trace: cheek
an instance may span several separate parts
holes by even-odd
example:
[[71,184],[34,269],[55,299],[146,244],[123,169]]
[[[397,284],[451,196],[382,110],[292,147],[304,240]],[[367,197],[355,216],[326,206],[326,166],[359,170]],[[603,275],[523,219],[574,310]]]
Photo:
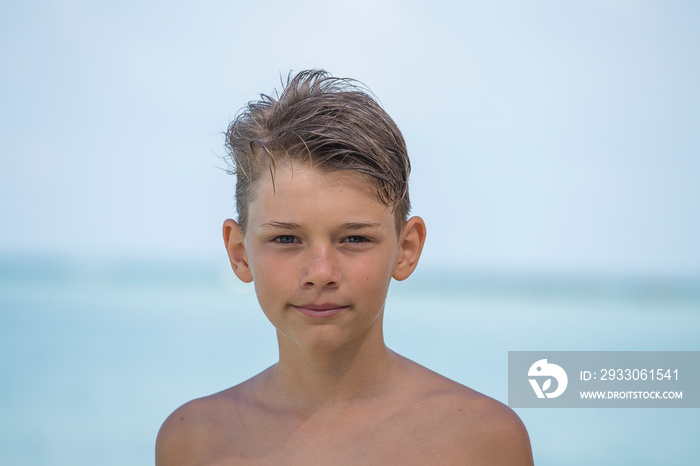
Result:
[[353,273],[353,282],[360,284],[368,291],[371,290],[374,292],[384,292],[389,286],[393,269],[393,263],[388,265],[387,258],[383,257],[365,261],[360,264],[356,264]]
[[292,264],[287,261],[281,260],[279,256],[270,254],[258,253],[252,259],[250,263],[254,281],[255,288],[257,293],[284,289],[288,287],[290,283],[295,283],[295,276]]

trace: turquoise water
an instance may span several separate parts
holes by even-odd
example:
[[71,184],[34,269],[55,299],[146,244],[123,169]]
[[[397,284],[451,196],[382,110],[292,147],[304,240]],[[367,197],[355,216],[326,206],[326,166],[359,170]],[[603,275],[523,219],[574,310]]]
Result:
[[[153,463],[153,445],[159,425],[176,406],[190,399],[234,385],[276,362],[274,331],[258,309],[251,287],[238,284],[223,263],[113,263],[50,261],[39,258],[5,258],[0,271],[0,465],[144,465]],[[496,279],[425,272],[393,287],[387,304],[386,341],[392,349],[466,385],[507,402],[507,351],[512,350],[700,350],[700,300],[696,286],[673,283]],[[529,429],[537,465],[700,465],[700,454],[695,445],[700,434],[700,409],[522,409],[517,411]]]

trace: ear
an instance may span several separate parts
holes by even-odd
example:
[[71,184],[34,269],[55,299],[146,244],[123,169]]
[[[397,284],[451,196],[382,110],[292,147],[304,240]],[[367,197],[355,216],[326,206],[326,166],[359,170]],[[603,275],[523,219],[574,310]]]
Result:
[[245,248],[244,235],[238,223],[231,219],[227,219],[224,223],[223,228],[223,233],[224,241],[233,271],[240,280],[248,284],[253,281],[252,273]]
[[426,227],[424,221],[419,217],[412,217],[407,222],[399,239],[399,252],[397,262],[392,275],[395,280],[402,281],[409,277],[415,269],[418,263],[426,237]]

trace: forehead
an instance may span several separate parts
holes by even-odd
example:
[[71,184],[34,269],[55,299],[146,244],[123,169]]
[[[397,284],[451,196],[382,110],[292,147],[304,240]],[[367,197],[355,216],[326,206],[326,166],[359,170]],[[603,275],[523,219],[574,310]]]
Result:
[[254,184],[249,207],[250,220],[266,218],[272,216],[276,217],[303,216],[318,214],[326,217],[347,218],[371,217],[376,221],[385,217],[392,219],[392,209],[378,199],[376,184],[372,178],[350,170],[327,171],[312,167],[307,163],[279,164],[274,173],[274,182],[270,174],[263,174]]

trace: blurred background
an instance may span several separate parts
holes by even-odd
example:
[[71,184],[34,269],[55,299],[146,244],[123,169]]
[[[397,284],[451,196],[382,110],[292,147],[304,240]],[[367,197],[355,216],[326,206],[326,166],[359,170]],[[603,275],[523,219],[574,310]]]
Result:
[[[371,88],[405,134],[412,162],[411,193],[414,213],[425,218],[430,232],[418,272],[392,290],[387,306],[387,339],[392,348],[460,382],[507,402],[507,352],[515,350],[699,350],[700,316],[700,87],[700,3],[641,0],[440,2],[414,1],[298,2],[32,1],[0,4],[0,414],[0,464],[152,464],[154,439],[161,421],[181,403],[241,382],[277,360],[274,333],[257,308],[253,292],[229,273],[221,238],[222,220],[234,216],[234,179],[224,172],[222,132],[244,103],[278,87],[289,71],[323,67],[337,76],[357,78]],[[694,464],[700,456],[691,446],[700,431],[698,410],[522,410],[517,410],[530,431],[536,464]]]

